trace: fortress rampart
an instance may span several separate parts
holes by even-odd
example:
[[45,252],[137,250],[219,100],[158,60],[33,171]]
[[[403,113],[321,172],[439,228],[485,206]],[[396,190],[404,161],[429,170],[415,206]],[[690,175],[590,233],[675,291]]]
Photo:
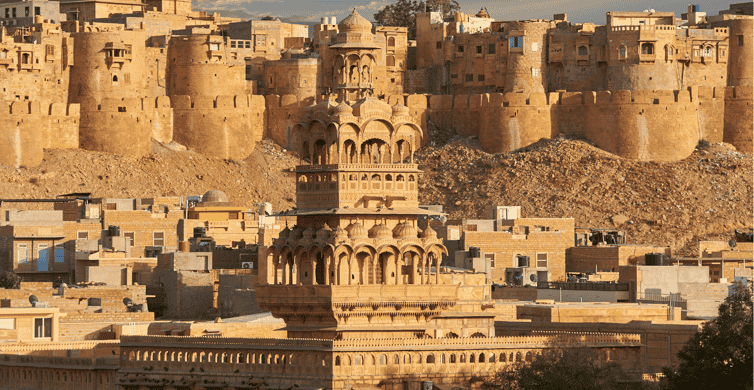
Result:
[[188,96],[177,96],[172,98],[174,121],[174,139],[189,148],[205,155],[228,159],[242,159],[248,156],[254,149],[256,143],[262,141],[265,130],[265,100],[263,96],[257,95],[238,95],[234,96],[219,96],[215,98],[202,97],[194,99]]
[[455,128],[461,134],[478,136],[482,147],[490,153],[508,152],[531,144],[542,138],[548,138],[560,135],[583,137],[605,150],[623,157],[648,161],[665,161],[678,160],[689,156],[701,139],[711,142],[729,142],[743,152],[751,153],[752,123],[752,87],[691,87],[681,91],[619,91],[535,93],[528,95],[518,93],[461,95],[430,95],[390,96],[388,102],[400,101],[408,106],[413,119],[424,124],[429,121],[438,126]]
[[[527,146],[541,139],[562,135],[585,138],[607,151],[622,157],[647,161],[669,161],[682,159],[690,155],[700,140],[731,143],[741,152],[752,153],[753,116],[752,111],[752,86],[732,87],[693,87],[679,91],[608,91],[537,93],[502,93],[463,95],[391,95],[386,98],[388,104],[402,103],[409,108],[409,115],[426,131],[427,123],[456,129],[460,134],[478,136],[482,147],[489,153],[503,153]],[[229,159],[243,159],[253,151],[256,143],[267,136],[286,148],[296,149],[290,143],[292,130],[315,102],[312,97],[300,99],[294,95],[242,95],[193,98],[184,95],[172,97],[84,100],[79,104],[51,104],[42,110],[40,102],[17,102],[0,105],[2,129],[0,136],[1,163],[10,166],[32,166],[41,163],[44,148],[77,148],[138,157],[149,152],[151,138],[167,143],[173,140],[207,156]]]
[[103,99],[99,102],[92,98],[83,100],[81,106],[80,147],[87,150],[106,152],[128,156],[142,156],[150,151],[151,138],[163,141],[170,141],[172,137],[173,124],[172,110],[170,106],[170,101],[166,96],[156,98],[147,98]]
[[16,167],[25,166],[34,166],[40,164],[43,158],[43,148],[77,148],[79,144],[79,105],[62,103],[44,104],[37,101],[16,101],[11,103],[5,102],[0,102],[0,164]]

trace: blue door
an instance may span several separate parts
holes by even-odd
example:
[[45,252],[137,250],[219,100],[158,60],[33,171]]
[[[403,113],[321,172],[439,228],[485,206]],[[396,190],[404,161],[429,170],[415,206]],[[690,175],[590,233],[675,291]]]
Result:
[[45,247],[40,247],[39,252],[39,256],[37,261],[38,265],[38,271],[48,271],[49,253],[49,248]]

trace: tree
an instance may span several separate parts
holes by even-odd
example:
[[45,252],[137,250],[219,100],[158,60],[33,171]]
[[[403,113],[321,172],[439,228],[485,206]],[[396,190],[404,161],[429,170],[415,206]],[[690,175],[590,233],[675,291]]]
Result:
[[416,39],[416,15],[423,12],[440,12],[446,17],[456,12],[460,9],[459,5],[456,0],[427,0],[426,2],[413,0],[397,0],[396,4],[391,4],[384,7],[373,16],[378,25],[385,26],[404,27],[408,27],[408,40]]
[[4,271],[0,276],[0,288],[7,288],[5,289],[18,288],[22,278],[13,272],[9,271]]
[[754,370],[754,363],[752,355],[752,292],[740,282],[735,282],[731,288],[731,293],[719,307],[717,317],[704,325],[701,331],[689,340],[677,355],[680,361],[679,366],[675,370],[668,368],[663,369],[666,378],[662,386],[668,390],[680,389],[713,389],[717,388],[736,389],[752,389],[752,374]]
[[536,356],[531,363],[520,362],[512,366],[507,370],[498,371],[493,380],[482,385],[485,390],[547,390],[551,389],[564,390],[576,389],[581,390],[607,390],[621,388],[621,382],[624,377],[623,370],[617,362],[604,362],[599,359],[599,354],[596,350],[586,347],[565,348],[548,350],[541,355]]

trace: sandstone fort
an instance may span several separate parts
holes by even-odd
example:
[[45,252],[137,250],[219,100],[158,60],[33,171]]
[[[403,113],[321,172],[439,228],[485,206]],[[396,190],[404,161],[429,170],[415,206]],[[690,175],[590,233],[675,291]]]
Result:
[[185,0],[0,1],[0,164],[17,168],[42,164],[45,149],[81,149],[127,156],[146,156],[155,142],[180,144],[204,156],[242,161],[266,138],[297,154],[298,164],[288,172],[295,180],[296,208],[275,211],[269,202],[246,208],[215,189],[201,195],[142,198],[96,198],[85,192],[63,194],[53,199],[0,199],[0,270],[23,277],[15,287],[0,289],[0,389],[103,390],[293,389],[478,390],[498,372],[530,363],[543,354],[568,346],[594,350],[599,364],[618,364],[628,387],[660,380],[663,368],[679,364],[678,352],[716,313],[734,281],[750,285],[754,275],[754,246],[751,232],[735,230],[728,241],[700,241],[694,257],[679,256],[662,243],[635,245],[620,227],[630,221],[614,218],[615,230],[578,226],[574,219],[527,215],[519,205],[486,205],[482,219],[448,220],[441,205],[421,205],[417,152],[430,141],[430,127],[476,137],[486,153],[508,153],[551,137],[579,138],[621,158],[664,163],[688,158],[701,143],[727,143],[750,159],[752,153],[754,68],[752,3],[742,3],[709,15],[692,6],[679,19],[674,12],[607,12],[605,25],[571,23],[563,13],[550,20],[495,21],[483,10],[475,15],[424,12],[416,17],[417,40],[408,40],[407,28],[374,25],[355,10],[340,21],[328,16],[312,28],[269,18],[247,21],[194,11]]

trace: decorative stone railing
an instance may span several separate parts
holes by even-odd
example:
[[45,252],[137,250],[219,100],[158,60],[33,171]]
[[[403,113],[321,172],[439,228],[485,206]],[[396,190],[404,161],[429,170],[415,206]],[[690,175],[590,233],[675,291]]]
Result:
[[9,365],[18,365],[29,366],[30,364],[36,367],[46,365],[57,368],[89,369],[93,368],[108,369],[118,369],[121,360],[117,357],[87,358],[79,358],[59,357],[28,355],[0,355],[0,366]]
[[568,345],[589,344],[593,345],[604,344],[618,345],[627,344],[635,345],[641,342],[641,335],[621,333],[539,332],[531,336],[514,336],[483,338],[394,339],[348,339],[344,340],[298,339],[251,338],[227,338],[172,336],[121,336],[121,343],[123,347],[137,347],[141,349],[160,349],[168,345],[191,348],[198,346],[208,349],[214,346],[224,349],[235,346],[239,349],[265,347],[272,350],[296,347],[335,349],[368,348],[376,350],[387,348],[402,348],[409,349],[420,347],[455,346],[473,348],[478,347],[515,348],[523,345],[544,348],[550,347],[555,343],[562,345]]
[[117,340],[93,340],[91,341],[75,341],[55,342],[33,343],[24,343],[0,344],[0,353],[7,354],[23,354],[27,352],[39,351],[68,350],[89,350],[97,348],[118,347],[120,342]]

